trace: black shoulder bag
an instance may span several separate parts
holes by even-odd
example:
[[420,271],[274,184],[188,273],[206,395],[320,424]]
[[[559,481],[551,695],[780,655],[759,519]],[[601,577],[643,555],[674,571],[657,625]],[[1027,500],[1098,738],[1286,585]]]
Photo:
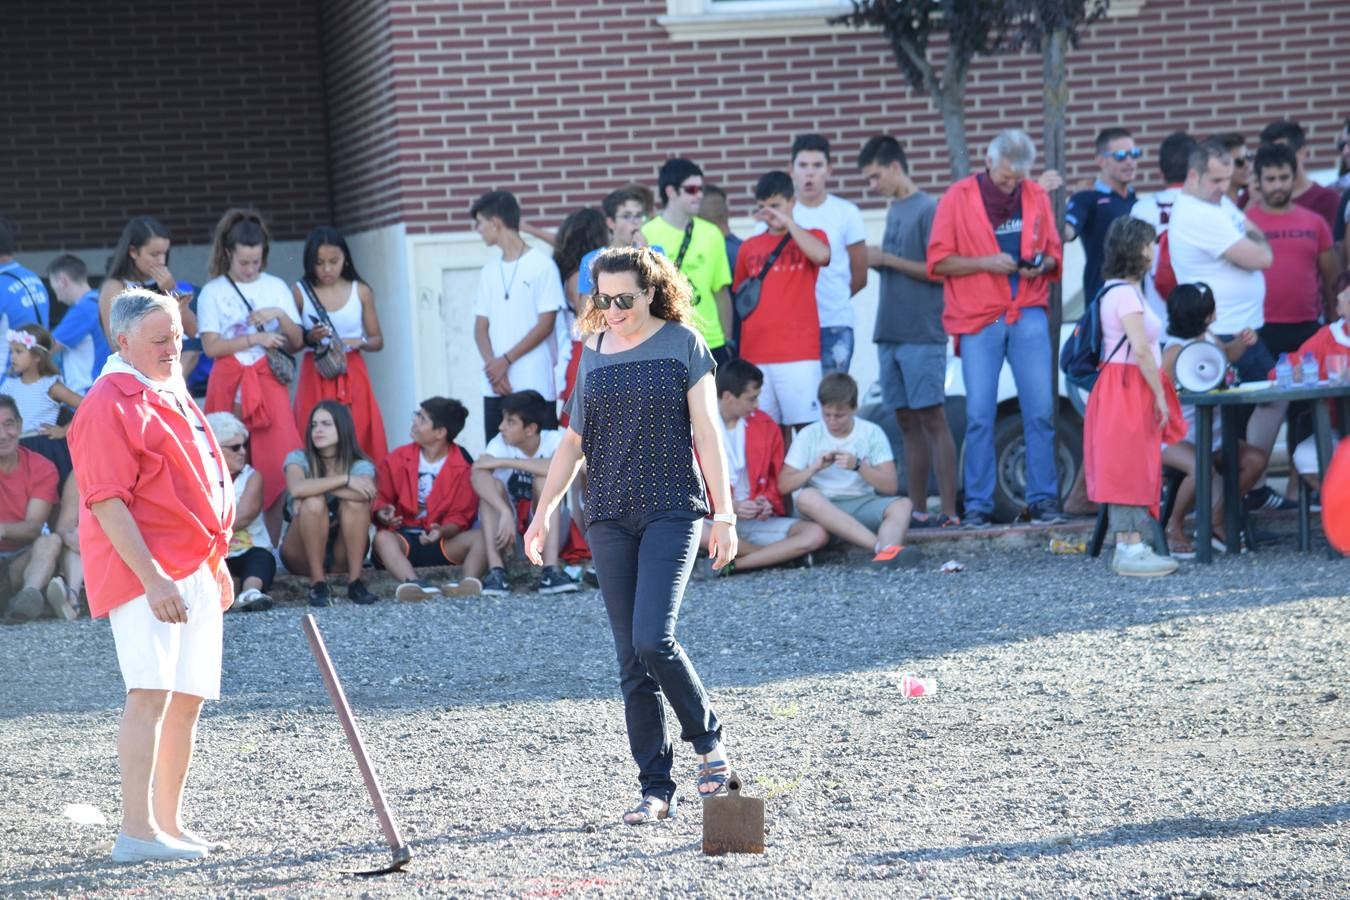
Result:
[[[294,381],[296,372],[296,363],[294,357],[289,353],[279,348],[268,347],[264,351],[271,371],[278,382],[283,385],[289,385]],[[234,281],[226,274],[226,279],[231,285],[245,305],[251,315],[254,311],[253,306]],[[259,325],[255,328],[260,332],[266,332],[265,326]]]
[[789,232],[780,241],[768,257],[761,270],[757,275],[747,279],[735,290],[732,299],[735,311],[741,320],[748,318],[755,310],[759,304],[763,280],[772,268],[780,254],[792,238]]

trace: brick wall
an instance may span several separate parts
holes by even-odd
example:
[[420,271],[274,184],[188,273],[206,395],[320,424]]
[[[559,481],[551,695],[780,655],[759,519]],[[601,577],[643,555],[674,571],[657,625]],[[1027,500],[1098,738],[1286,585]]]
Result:
[[[734,212],[747,209],[752,181],[768,168],[783,167],[792,134],[812,129],[825,133],[839,148],[838,192],[869,205],[851,163],[862,140],[876,132],[892,132],[906,142],[918,182],[934,190],[946,185],[949,169],[939,116],[901,78],[881,37],[847,30],[829,36],[671,44],[655,17],[666,13],[662,0],[544,0],[507,4],[481,0],[391,3],[394,98],[403,217],[413,233],[465,227],[469,202],[484,189],[516,190],[529,218],[550,223],[630,178],[655,183],[655,170],[666,155],[690,155],[731,192]],[[1336,77],[1340,51],[1350,44],[1350,22],[1339,0],[1240,1],[1215,6],[1205,0],[1149,0],[1139,17],[1095,25],[1069,60],[1071,110],[1068,129],[1071,182],[1093,176],[1092,137],[1104,125],[1127,124],[1148,154],[1141,169],[1142,187],[1156,186],[1155,150],[1163,135],[1179,127],[1202,133],[1239,128],[1253,137],[1269,119],[1287,115],[1300,119],[1309,131],[1313,166],[1334,165],[1332,142],[1350,108],[1350,80]],[[1040,139],[1040,58],[1024,55],[980,61],[971,71],[967,131],[977,154],[997,129],[1015,124]]]
[[413,146],[420,137],[415,130],[396,130],[392,100],[393,73],[413,63],[407,49],[396,58],[392,55],[390,13],[388,0],[323,0],[319,24],[323,54],[334,213],[339,227],[370,228],[398,222],[402,214],[398,143],[402,140]]
[[161,218],[179,241],[204,242],[219,215],[231,204],[254,203],[267,214],[279,238],[301,237],[308,228],[330,218],[323,114],[314,0],[234,0],[228,3],[191,3],[148,0],[89,3],[78,0],[8,3],[4,11],[3,125],[0,129],[0,212],[18,222],[22,246],[32,249],[112,245],[129,216],[148,212]]

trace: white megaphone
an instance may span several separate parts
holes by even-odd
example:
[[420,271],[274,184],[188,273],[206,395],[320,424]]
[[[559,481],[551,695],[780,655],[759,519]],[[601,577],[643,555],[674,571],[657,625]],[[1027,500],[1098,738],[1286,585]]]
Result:
[[1176,382],[1185,391],[1198,393],[1210,391],[1224,383],[1227,366],[1227,360],[1223,350],[1214,344],[1204,340],[1193,340],[1184,345],[1177,358],[1175,366]]

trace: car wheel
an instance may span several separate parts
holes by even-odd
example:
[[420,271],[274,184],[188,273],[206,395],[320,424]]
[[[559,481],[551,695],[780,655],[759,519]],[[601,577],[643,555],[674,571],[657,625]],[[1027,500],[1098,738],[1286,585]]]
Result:
[[[1025,508],[1026,485],[1025,444],[1020,413],[1015,407],[998,415],[994,435],[996,472],[993,516],[996,521],[1009,522],[1015,520]],[[1056,458],[1060,498],[1066,496],[1074,481],[1081,465],[1082,443],[1082,424],[1062,414],[1057,419]]]

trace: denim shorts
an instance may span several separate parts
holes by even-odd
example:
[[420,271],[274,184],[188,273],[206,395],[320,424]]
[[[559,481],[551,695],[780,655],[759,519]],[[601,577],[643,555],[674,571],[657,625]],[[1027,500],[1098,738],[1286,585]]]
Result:
[[944,344],[895,343],[879,342],[877,348],[880,381],[884,405],[891,409],[923,409],[942,405],[945,399],[945,380],[947,365],[947,348]]

